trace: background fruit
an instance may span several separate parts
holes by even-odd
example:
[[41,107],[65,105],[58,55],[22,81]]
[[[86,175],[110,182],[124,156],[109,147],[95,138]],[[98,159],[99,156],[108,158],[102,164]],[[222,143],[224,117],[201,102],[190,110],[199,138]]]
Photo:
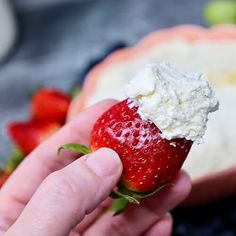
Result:
[[61,125],[57,123],[52,123],[48,121],[31,121],[27,122],[14,122],[8,125],[8,131],[10,136],[14,142],[20,149],[25,155],[27,155],[43,141],[48,137],[54,133],[59,129]]
[[66,121],[65,120],[68,108],[71,100],[69,96],[63,92],[55,89],[45,88],[43,88],[34,93],[31,99],[31,110],[32,116],[34,120],[45,120],[62,124]]

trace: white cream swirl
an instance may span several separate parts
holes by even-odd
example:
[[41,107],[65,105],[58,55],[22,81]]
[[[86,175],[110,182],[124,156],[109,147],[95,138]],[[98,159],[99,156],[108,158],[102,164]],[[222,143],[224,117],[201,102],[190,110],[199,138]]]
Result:
[[143,119],[147,119],[154,123],[161,131],[163,137],[167,139],[180,138],[186,138],[200,144],[207,127],[208,114],[217,110],[219,105],[219,103],[214,92],[207,81],[200,75],[191,75],[172,67],[167,63],[163,63],[157,64],[152,64],[148,65],[142,70],[126,85],[125,90],[127,96],[133,101],[133,105],[138,106],[138,112]]

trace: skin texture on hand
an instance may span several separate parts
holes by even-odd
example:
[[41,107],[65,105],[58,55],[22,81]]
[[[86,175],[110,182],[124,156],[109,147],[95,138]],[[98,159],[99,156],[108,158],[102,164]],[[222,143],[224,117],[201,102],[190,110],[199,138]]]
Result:
[[174,185],[166,189],[154,196],[143,200],[139,206],[130,206],[126,212],[120,215],[113,217],[111,212],[106,210],[112,200],[108,196],[117,183],[122,172],[122,165],[118,156],[115,152],[109,149],[105,148],[100,149],[93,153],[82,157],[78,159],[78,155],[69,151],[63,151],[59,158],[55,152],[62,144],[75,142],[89,145],[89,141],[90,133],[94,123],[103,112],[116,103],[114,100],[106,100],[95,105],[83,111],[54,135],[47,140],[38,147],[26,158],[9,179],[0,191],[0,235],[38,235],[43,236],[86,235],[84,236],[101,235],[152,236],[156,235],[163,236],[167,236],[171,234],[172,221],[171,216],[167,213],[182,201],[189,194],[191,187],[190,180],[186,174],[182,172],[176,177]]

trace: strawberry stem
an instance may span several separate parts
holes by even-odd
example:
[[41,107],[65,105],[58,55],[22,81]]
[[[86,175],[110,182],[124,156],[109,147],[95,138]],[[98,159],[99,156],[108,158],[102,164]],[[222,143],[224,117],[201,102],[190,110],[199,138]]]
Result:
[[153,196],[153,195],[158,193],[169,186],[170,186],[174,185],[170,183],[166,184],[165,184],[161,186],[157,189],[152,192],[145,193],[141,193],[133,191],[132,190],[132,195],[139,198],[144,198],[148,197]]
[[165,188],[173,184],[167,184],[163,185],[154,191],[153,192],[145,193],[139,193],[128,189],[124,184],[120,183],[119,182],[118,189],[119,190],[114,190],[110,195],[113,199],[110,209],[114,214],[114,216],[119,214],[125,211],[128,206],[129,203],[138,205],[139,203],[140,205],[140,201],[135,198],[141,199],[144,198],[149,197],[161,191]]
[[113,192],[109,195],[115,199],[117,198],[121,198],[121,197],[126,199],[129,203],[137,204],[137,206],[140,202],[136,199],[130,195],[122,193],[118,191],[111,191]]
[[70,144],[66,144],[60,147],[57,151],[57,155],[61,155],[60,154],[63,149],[69,150],[80,153],[80,154],[84,154],[84,155],[88,154],[92,152],[90,148],[86,146],[81,144],[69,143]]

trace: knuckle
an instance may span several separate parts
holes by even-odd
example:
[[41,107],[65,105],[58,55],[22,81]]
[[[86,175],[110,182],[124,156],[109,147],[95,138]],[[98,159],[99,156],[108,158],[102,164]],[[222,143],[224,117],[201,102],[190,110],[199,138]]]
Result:
[[79,186],[79,181],[77,184],[69,175],[62,171],[58,171],[51,174],[46,178],[45,183],[45,187],[44,191],[48,193],[53,199],[63,199],[74,200],[78,199],[80,195],[79,192],[80,187]]
[[78,126],[77,120],[75,120],[77,121],[73,120],[67,124],[66,127],[67,131],[70,135],[71,137],[72,133],[76,138],[76,140],[79,142],[77,143],[82,143],[84,139],[85,138],[81,137],[81,128],[82,127]]

